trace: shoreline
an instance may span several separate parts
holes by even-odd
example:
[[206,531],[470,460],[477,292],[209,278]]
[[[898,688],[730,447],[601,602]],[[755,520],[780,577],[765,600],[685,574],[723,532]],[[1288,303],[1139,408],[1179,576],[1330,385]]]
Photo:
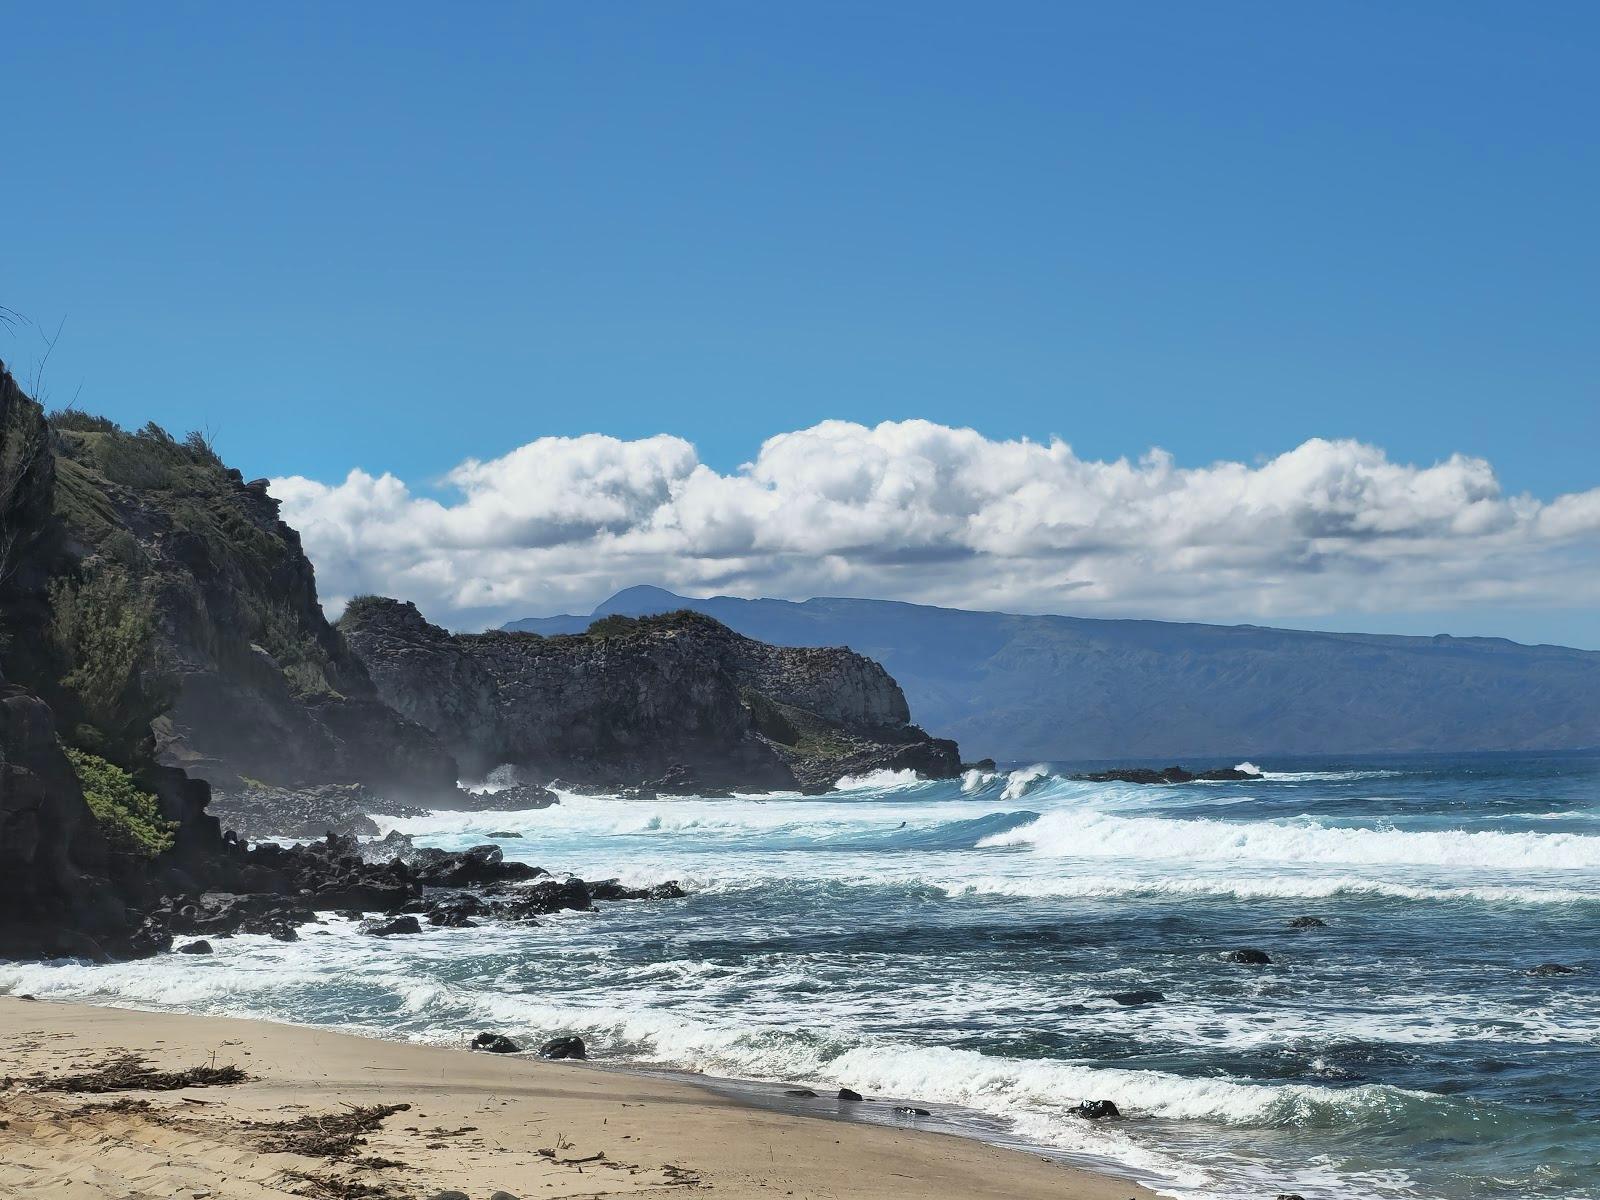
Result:
[[[216,1017],[0,996],[0,1073],[13,1080],[90,1070],[123,1053],[139,1054],[162,1071],[237,1064],[250,1078],[243,1083],[162,1091],[54,1092],[14,1085],[0,1092],[0,1195],[48,1194],[79,1198],[199,1196],[215,1200],[295,1194],[332,1200],[400,1200],[457,1188],[476,1200],[504,1191],[516,1197],[663,1195],[709,1190],[732,1197],[831,1196],[909,1200],[970,1197],[1071,1200],[1157,1200],[1154,1192],[1116,1176],[1069,1165],[1047,1150],[995,1145],[956,1130],[912,1128],[825,1110],[806,1112],[773,1085],[593,1064],[575,1065],[234,1017]],[[364,1141],[338,1158],[284,1151],[281,1138],[263,1127],[342,1116],[362,1107],[405,1104],[361,1133]]]

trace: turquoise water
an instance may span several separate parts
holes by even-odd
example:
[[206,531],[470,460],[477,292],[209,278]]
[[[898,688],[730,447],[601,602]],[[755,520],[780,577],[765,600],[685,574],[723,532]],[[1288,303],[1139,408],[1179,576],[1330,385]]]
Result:
[[[534,928],[483,927],[377,941],[339,920],[291,945],[249,936],[218,943],[218,955],[111,965],[0,965],[0,987],[138,1005],[264,1016],[444,1042],[485,1027],[531,1038],[564,1029],[583,1033],[599,1057],[741,1077],[832,1085],[946,1105],[955,1120],[1108,1162],[1176,1196],[1255,1197],[1293,1190],[1314,1197],[1600,1197],[1600,757],[1491,757],[1354,763],[1264,761],[1258,780],[1154,788],[1069,782],[1043,766],[937,784],[881,775],[828,795],[634,801],[566,796],[560,808],[517,814],[447,814],[391,822],[423,843],[459,849],[508,828],[507,857],[637,884],[677,878],[693,890],[686,899],[557,916]],[[1083,1099],[1113,1099],[1127,1116],[1116,1125],[1085,1124],[1065,1111]],[[1227,949],[1263,948],[1275,964],[1255,968],[1222,961]],[[1162,992],[1163,1001],[1129,1008],[1105,997],[1136,988]],[[1537,978],[1528,969],[1550,960],[1581,968],[1576,974]],[[1303,913],[1326,920],[1323,930],[1288,928]]]

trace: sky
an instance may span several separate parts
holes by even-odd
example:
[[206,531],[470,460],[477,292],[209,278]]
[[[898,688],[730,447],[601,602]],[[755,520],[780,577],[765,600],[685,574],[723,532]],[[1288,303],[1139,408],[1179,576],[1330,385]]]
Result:
[[1600,9],[1586,3],[919,3],[6,6],[0,68],[5,129],[0,304],[30,319],[0,333],[0,355],[28,382],[58,329],[38,391],[134,425],[206,429],[247,477],[268,476],[305,538],[330,605],[361,589],[403,594],[455,627],[591,605],[633,582],[752,595],[856,594],[996,608],[1415,632],[1482,633],[1600,648],[1600,340],[1594,333],[1600,262]]

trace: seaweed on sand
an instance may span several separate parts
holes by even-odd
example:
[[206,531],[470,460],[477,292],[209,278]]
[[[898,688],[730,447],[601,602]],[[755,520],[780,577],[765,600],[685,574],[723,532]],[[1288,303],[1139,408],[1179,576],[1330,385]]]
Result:
[[247,1127],[257,1136],[257,1145],[263,1152],[291,1154],[333,1160],[346,1159],[367,1142],[365,1135],[377,1130],[385,1119],[397,1112],[409,1110],[410,1104],[350,1106],[343,1112],[304,1115],[291,1121],[265,1122],[250,1122]]
[[38,1091],[84,1094],[100,1094],[122,1091],[167,1091],[193,1087],[227,1086],[244,1082],[249,1078],[242,1069],[232,1064],[218,1066],[214,1064],[191,1067],[180,1071],[164,1071],[153,1068],[143,1055],[124,1053],[109,1058],[88,1071],[62,1075],[34,1075],[14,1081]]

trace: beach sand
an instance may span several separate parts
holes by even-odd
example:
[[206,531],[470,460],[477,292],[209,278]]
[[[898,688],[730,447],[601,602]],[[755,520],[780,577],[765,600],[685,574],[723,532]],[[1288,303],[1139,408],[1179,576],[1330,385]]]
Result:
[[[1129,1183],[1074,1169],[1032,1154],[944,1134],[810,1117],[744,1106],[693,1083],[619,1071],[381,1040],[254,1021],[151,1013],[0,996],[0,1197],[216,1199],[294,1195],[335,1200],[399,1200],[457,1188],[473,1200],[488,1200],[499,1189],[518,1197],[687,1196],[833,1198],[1052,1198],[1056,1200],[1148,1200],[1153,1194]],[[140,1054],[161,1071],[237,1064],[249,1079],[231,1085],[95,1094],[43,1090],[35,1077],[88,1072],[122,1053]],[[357,1107],[410,1105],[372,1122],[364,1143],[345,1148],[308,1144],[339,1132]]]

